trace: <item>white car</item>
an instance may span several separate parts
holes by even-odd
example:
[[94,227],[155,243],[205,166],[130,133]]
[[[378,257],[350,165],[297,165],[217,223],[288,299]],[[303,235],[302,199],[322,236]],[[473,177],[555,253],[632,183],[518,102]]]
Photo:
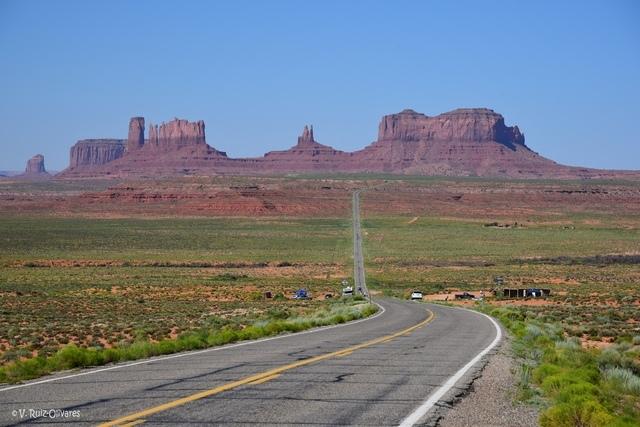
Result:
[[421,300],[423,299],[423,295],[421,291],[415,291],[411,293],[411,295],[410,299],[413,300]]

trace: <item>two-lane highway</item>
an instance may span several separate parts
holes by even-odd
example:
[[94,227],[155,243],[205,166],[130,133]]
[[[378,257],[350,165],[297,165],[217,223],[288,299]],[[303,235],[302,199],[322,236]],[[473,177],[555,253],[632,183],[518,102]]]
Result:
[[[116,420],[116,424],[242,424],[397,425],[429,396],[494,340],[497,331],[491,321],[478,313],[445,307],[385,299],[379,302],[386,311],[374,318],[338,327],[196,352],[182,354],[104,370],[84,371],[82,375],[62,375],[0,391],[0,424],[15,425],[32,420],[11,415],[16,411],[33,408],[78,410],[80,418],[58,419],[39,418],[35,422],[64,424],[75,422],[92,425]],[[279,369],[278,373],[251,381],[241,382]],[[216,393],[210,392],[237,382],[241,384]],[[288,369],[282,369],[313,358],[318,360]],[[357,347],[373,340],[382,340],[374,344]],[[319,356],[337,353],[324,358]]]

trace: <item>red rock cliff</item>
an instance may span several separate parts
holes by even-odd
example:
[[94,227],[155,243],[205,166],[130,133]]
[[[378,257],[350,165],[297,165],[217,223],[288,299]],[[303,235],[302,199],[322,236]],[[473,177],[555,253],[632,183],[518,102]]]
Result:
[[70,154],[70,169],[103,165],[116,159],[122,157],[125,151],[125,141],[116,139],[89,139],[79,141],[71,147]]
[[155,148],[166,151],[171,151],[185,146],[196,145],[206,145],[205,134],[205,126],[204,121],[190,122],[186,120],[176,119],[160,125],[150,125],[149,130],[149,146]]
[[47,173],[45,168],[44,161],[44,155],[38,154],[28,160],[26,165],[25,172],[26,175],[39,175]]
[[128,153],[129,152],[136,150],[144,146],[145,140],[144,136],[145,126],[145,122],[144,117],[133,117],[130,119],[128,136],[126,149]]
[[510,128],[505,125],[503,116],[489,109],[483,108],[465,108],[455,110],[432,117],[408,109],[396,114],[388,115],[383,117],[379,126],[378,141],[466,141],[481,142],[494,141],[514,149],[514,145],[524,146],[524,136],[516,126]]

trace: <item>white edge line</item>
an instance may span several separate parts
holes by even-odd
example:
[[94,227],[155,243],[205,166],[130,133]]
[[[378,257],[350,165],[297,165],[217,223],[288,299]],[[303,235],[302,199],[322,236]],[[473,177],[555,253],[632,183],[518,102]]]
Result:
[[496,329],[496,337],[489,345],[452,376],[434,392],[416,409],[399,424],[400,427],[407,427],[412,426],[425,416],[430,409],[461,379],[466,372],[470,369],[484,356],[496,346],[501,339],[502,335],[502,329],[495,320],[486,314],[473,310],[463,309],[483,316],[487,318],[492,322]]
[[74,374],[51,378],[0,388],[0,392],[52,382],[118,369],[139,365],[163,361],[182,357],[198,355],[205,353],[261,343],[268,341],[293,337],[322,331],[335,328],[348,326],[362,322],[371,320],[383,314],[386,310],[383,306],[376,302],[374,302],[381,310],[373,316],[368,317],[341,324],[319,327],[296,333],[282,334],[277,336],[255,340],[245,341],[239,343],[213,347],[201,350],[181,352],[173,355],[149,358],[135,362],[123,364],[118,364],[104,368],[95,369]]

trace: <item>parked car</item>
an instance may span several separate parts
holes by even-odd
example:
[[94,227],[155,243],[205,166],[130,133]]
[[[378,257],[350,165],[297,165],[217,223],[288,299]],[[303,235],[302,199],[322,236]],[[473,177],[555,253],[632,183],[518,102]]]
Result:
[[420,291],[413,291],[411,294],[410,299],[413,300],[422,300],[423,298],[423,293]]
[[472,294],[468,292],[464,292],[461,294],[455,294],[455,299],[473,299],[477,298]]
[[307,290],[305,289],[300,289],[296,291],[293,297],[295,299],[310,299],[310,296]]
[[353,296],[353,289],[351,286],[347,286],[342,289],[342,296],[346,296],[348,297]]
[[544,296],[543,290],[542,289],[534,288],[528,288],[525,293],[525,297],[531,297],[535,298]]

